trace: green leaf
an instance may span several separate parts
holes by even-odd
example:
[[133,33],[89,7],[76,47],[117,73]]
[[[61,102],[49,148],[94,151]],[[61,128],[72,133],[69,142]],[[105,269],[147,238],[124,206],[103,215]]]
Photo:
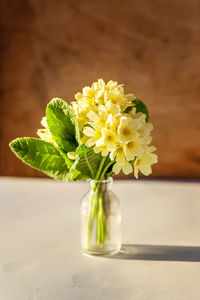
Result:
[[80,139],[79,132],[78,123],[75,115],[71,107],[63,100],[58,98],[55,98],[51,100],[47,106],[46,112],[48,127],[58,146],[64,150],[65,152],[69,152],[74,151],[78,145]]
[[132,101],[134,105],[136,108],[136,113],[141,112],[145,114],[146,114],[146,122],[148,122],[149,117],[149,113],[146,105],[139,99],[136,99]]
[[66,165],[64,159],[54,145],[48,142],[39,139],[33,138],[29,138],[26,137],[22,138],[18,138],[12,141],[11,141],[9,145],[11,149],[16,155],[21,160],[28,165],[38,170],[43,172],[49,176],[55,179],[60,180],[68,180],[68,176],[69,169]]
[[61,149],[58,149],[58,150],[60,154],[64,159],[66,164],[69,169],[71,168],[74,162],[75,161],[68,158],[70,157],[68,157],[66,152]]
[[98,168],[102,159],[102,155],[100,153],[96,153],[93,151],[93,147],[87,147],[84,145],[82,145],[77,148],[77,157],[71,169],[70,170],[71,175],[70,179],[73,180],[88,179],[90,178],[95,179],[96,174],[98,170]]
[[129,106],[125,111],[125,113],[129,113],[132,109],[132,107],[136,107],[136,113],[141,112],[145,114],[146,114],[146,122],[148,122],[149,117],[149,113],[146,105],[139,99],[136,99],[131,102],[135,105],[131,106]]

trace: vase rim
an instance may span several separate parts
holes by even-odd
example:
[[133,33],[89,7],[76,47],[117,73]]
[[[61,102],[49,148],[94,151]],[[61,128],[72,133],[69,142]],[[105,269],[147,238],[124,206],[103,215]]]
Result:
[[111,177],[107,177],[109,178],[101,180],[90,179],[86,180],[90,183],[104,183],[111,184],[113,182],[113,178]]

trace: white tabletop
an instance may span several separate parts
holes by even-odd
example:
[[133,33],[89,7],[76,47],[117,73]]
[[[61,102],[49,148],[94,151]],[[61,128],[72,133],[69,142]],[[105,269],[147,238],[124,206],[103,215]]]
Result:
[[122,239],[124,244],[122,253],[112,258],[102,258],[88,257],[81,254],[79,242],[79,214],[80,200],[88,187],[86,182],[66,183],[61,183],[43,179],[30,179],[0,178],[0,300],[49,300],[84,299],[88,300],[103,299],[157,299],[161,300],[178,299],[182,300],[200,299],[200,183],[195,183],[148,181],[114,181],[113,190],[119,197],[121,201],[122,219]]

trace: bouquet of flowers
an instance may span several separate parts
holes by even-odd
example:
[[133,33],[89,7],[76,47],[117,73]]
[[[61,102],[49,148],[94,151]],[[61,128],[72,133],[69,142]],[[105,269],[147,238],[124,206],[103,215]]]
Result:
[[[90,233],[92,226],[92,222],[99,216],[98,212],[104,208],[100,204],[96,205],[99,193],[99,181],[106,179],[113,174],[119,174],[120,171],[127,175],[133,172],[137,179],[139,171],[146,176],[152,173],[151,166],[157,162],[157,155],[153,153],[156,149],[155,147],[150,145],[152,139],[150,134],[153,128],[152,124],[148,122],[149,117],[148,110],[144,103],[132,94],[125,94],[123,85],[111,80],[106,84],[101,78],[98,81],[93,83],[91,87],[84,87],[81,94],[80,92],[75,95],[75,100],[69,105],[63,100],[59,98],[52,99],[48,104],[46,110],[46,116],[42,118],[41,124],[44,128],[37,131],[39,138],[24,137],[13,140],[10,144],[11,149],[23,162],[55,179],[64,181],[73,180],[93,179],[97,182],[94,188],[91,206],[90,222],[88,226],[88,242],[90,239]],[[103,245],[106,235],[106,227],[101,225],[105,222],[103,214],[98,220],[99,227],[102,228],[100,233],[97,237],[97,244]]]

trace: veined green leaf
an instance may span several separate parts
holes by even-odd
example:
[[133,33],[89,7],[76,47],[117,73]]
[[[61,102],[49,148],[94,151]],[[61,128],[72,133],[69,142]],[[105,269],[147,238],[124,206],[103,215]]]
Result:
[[139,99],[136,99],[132,101],[133,105],[134,106],[129,106],[125,111],[125,113],[129,113],[131,111],[132,107],[136,107],[136,113],[141,112],[145,114],[146,114],[146,122],[148,122],[149,117],[149,113],[146,105]]
[[58,149],[58,150],[60,154],[64,159],[66,164],[69,169],[71,168],[74,162],[74,161],[70,159],[67,155],[67,153],[61,149]]
[[96,174],[98,170],[98,168],[102,159],[102,157],[100,153],[96,153],[93,151],[93,147],[87,147],[84,145],[82,145],[77,148],[77,157],[71,169],[70,168],[71,178],[69,179],[74,180],[86,179],[90,178],[95,179]]
[[66,164],[64,159],[54,145],[48,142],[39,139],[33,138],[23,137],[25,138],[18,138],[12,141],[11,141],[9,145],[11,149],[16,155],[21,160],[28,165],[38,170],[43,172],[49,176],[55,179],[60,180],[68,180],[68,176],[69,169]]
[[63,100],[58,98],[55,98],[51,100],[47,106],[46,112],[48,127],[58,146],[64,150],[65,152],[69,152],[74,151],[77,147],[80,139],[79,132],[78,123],[75,115],[71,107]]

